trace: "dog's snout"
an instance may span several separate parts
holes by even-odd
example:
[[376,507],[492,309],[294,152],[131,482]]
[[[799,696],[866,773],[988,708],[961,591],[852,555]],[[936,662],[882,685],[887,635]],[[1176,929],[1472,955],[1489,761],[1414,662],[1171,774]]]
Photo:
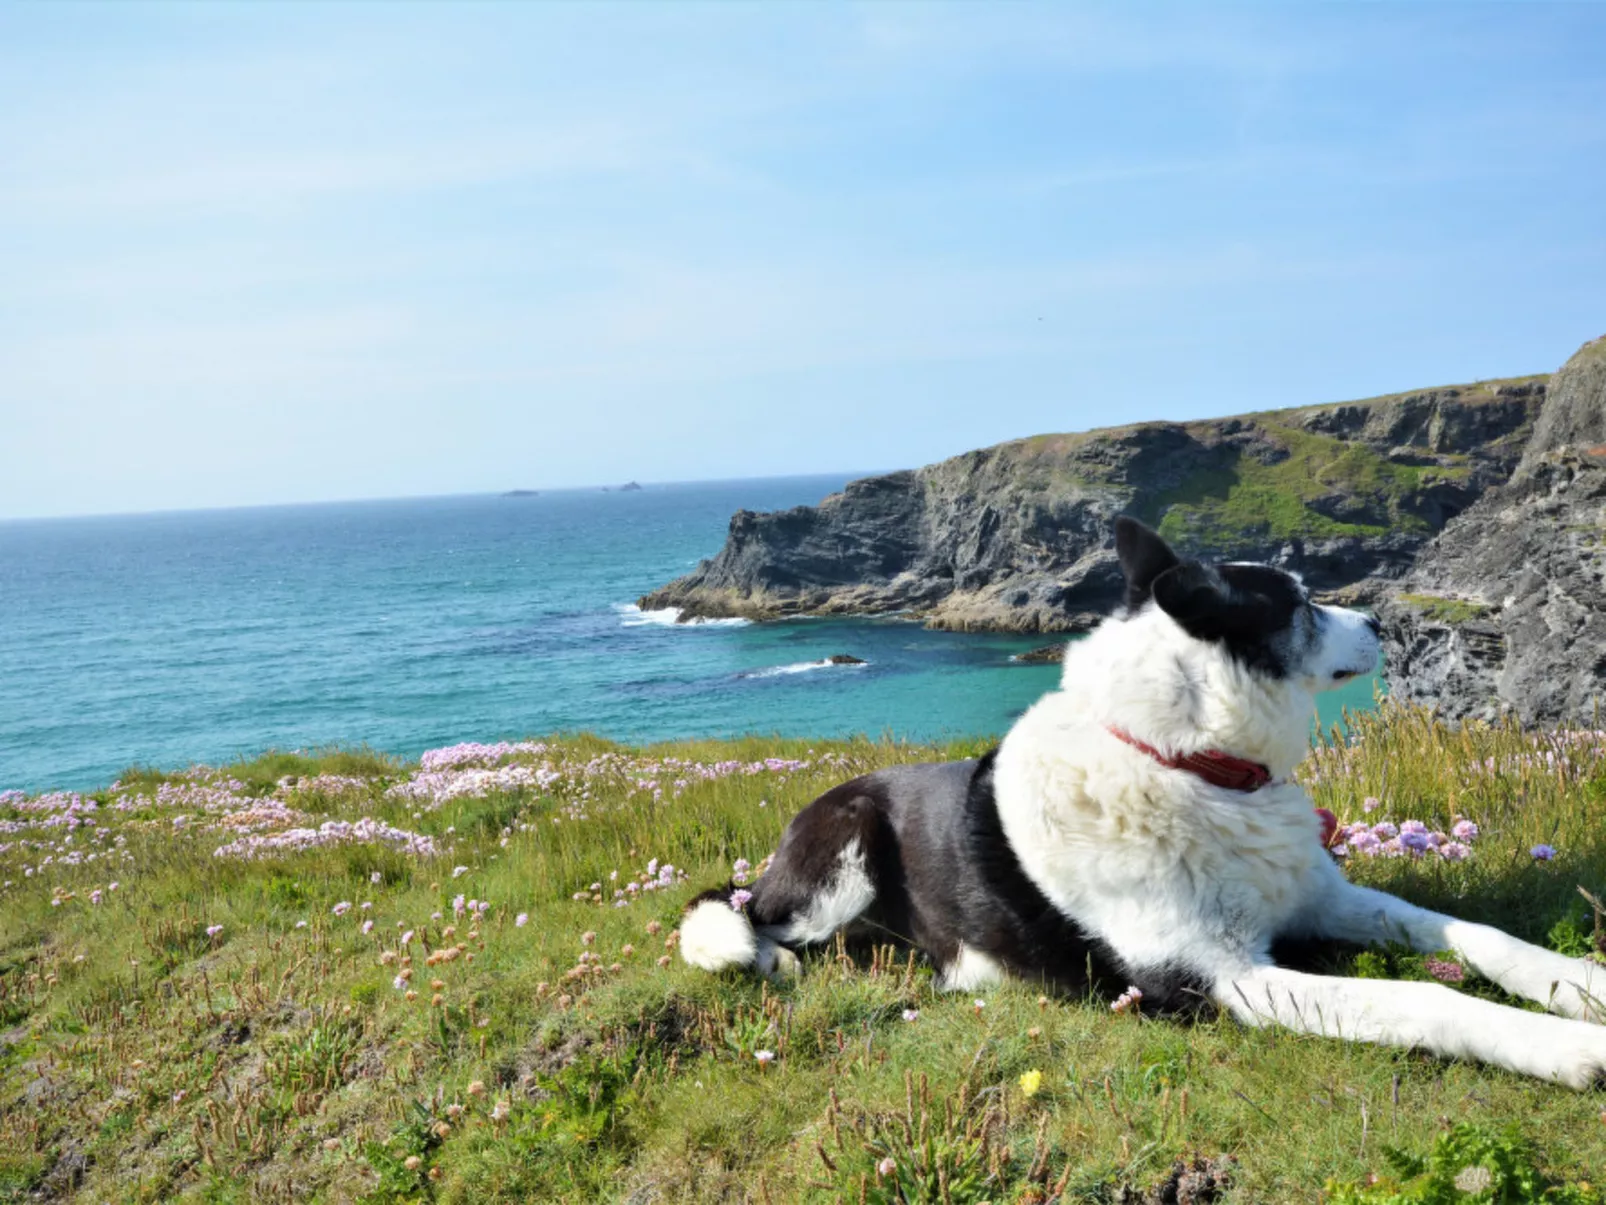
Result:
[[1374,616],[1368,614],[1365,618],[1367,626],[1374,636],[1381,637],[1382,631],[1382,627],[1380,621]]

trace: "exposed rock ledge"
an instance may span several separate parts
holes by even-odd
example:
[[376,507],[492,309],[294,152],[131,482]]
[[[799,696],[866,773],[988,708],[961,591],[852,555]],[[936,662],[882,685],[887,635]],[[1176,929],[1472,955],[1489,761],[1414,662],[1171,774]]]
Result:
[[772,513],[737,512],[722,550],[689,574],[641,598],[642,609],[680,608],[680,620],[735,616],[763,620],[799,615],[904,613],[944,629],[1061,632],[1090,627],[1119,597],[1120,577],[1111,542],[1112,519],[1123,512],[1145,518],[1182,549],[1199,554],[1264,559],[1298,569],[1313,587],[1364,602],[1408,570],[1419,547],[1516,467],[1545,396],[1547,377],[1538,376],[1191,423],[1143,423],[1082,433],[1039,436],[974,451],[934,465],[854,482],[817,506]]
[[1385,628],[1386,676],[1393,695],[1434,705],[1446,717],[1492,719],[1509,710],[1526,724],[1596,723],[1606,702],[1606,408],[1606,340],[1588,343],[1558,372],[1530,444],[1509,484],[1492,491],[1449,525],[1423,553],[1397,595],[1378,608]]

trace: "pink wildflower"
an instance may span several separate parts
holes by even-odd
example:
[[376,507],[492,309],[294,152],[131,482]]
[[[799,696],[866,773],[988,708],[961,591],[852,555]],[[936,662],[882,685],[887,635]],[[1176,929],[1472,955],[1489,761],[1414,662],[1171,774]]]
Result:
[[1119,1013],[1130,1011],[1138,1011],[1143,995],[1142,991],[1138,987],[1130,985],[1111,1005],[1112,1011]]

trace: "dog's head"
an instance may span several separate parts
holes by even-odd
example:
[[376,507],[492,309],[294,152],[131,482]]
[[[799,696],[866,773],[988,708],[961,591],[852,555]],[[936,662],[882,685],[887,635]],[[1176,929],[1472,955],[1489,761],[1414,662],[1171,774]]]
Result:
[[1116,545],[1126,584],[1125,608],[1130,616],[1152,605],[1192,640],[1209,644],[1256,677],[1298,685],[1312,692],[1329,689],[1374,669],[1380,652],[1378,621],[1352,609],[1315,604],[1297,576],[1272,566],[1253,563],[1212,564],[1178,557],[1159,535],[1137,521],[1123,516],[1116,521]]

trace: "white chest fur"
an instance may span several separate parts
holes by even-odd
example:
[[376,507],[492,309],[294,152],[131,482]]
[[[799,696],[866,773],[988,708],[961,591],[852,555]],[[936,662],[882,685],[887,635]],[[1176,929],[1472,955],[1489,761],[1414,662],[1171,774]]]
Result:
[[1002,825],[1026,873],[1053,903],[1134,966],[1171,963],[1203,945],[1212,958],[1253,958],[1312,905],[1335,872],[1321,846],[1311,801],[1295,783],[1274,783],[1250,794],[1215,787],[1187,773],[1167,768],[1113,737],[1102,725],[1092,724],[1059,694],[1046,696],[1014,726],[999,752],[994,785]]

